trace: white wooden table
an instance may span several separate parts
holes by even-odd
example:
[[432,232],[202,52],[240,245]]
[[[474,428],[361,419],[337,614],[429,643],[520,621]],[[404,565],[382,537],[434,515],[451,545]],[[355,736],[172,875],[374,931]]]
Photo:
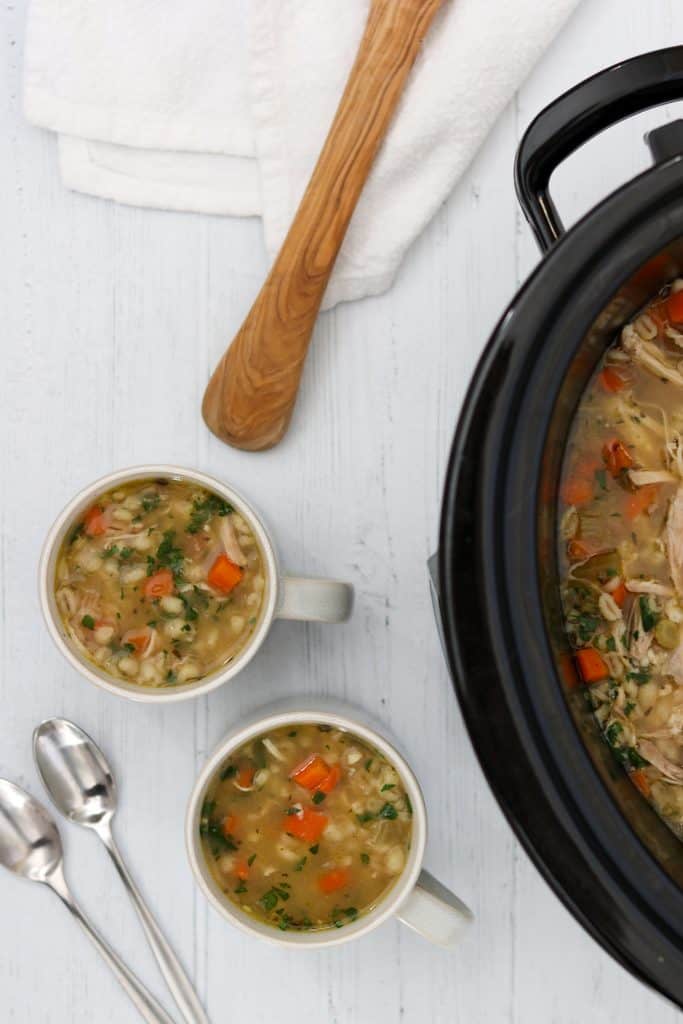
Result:
[[[574,1024],[578,1021],[672,1024],[679,1014],[625,973],[581,930],[530,865],[492,798],[470,747],[440,652],[427,591],[425,561],[435,547],[443,473],[458,409],[479,352],[502,309],[538,258],[514,200],[512,156],[523,129],[543,104],[586,75],[624,56],[683,40],[683,8],[674,0],[586,0],[499,122],[468,174],[413,249],[391,293],[338,309],[321,319],[292,431],[277,451],[255,456],[227,449],[207,433],[198,414],[208,373],[246,311],[266,270],[259,223],[121,208],[64,191],[58,179],[55,140],[22,122],[19,84],[25,10],[8,2],[0,7],[0,315],[3,359],[0,385],[2,524],[2,604],[0,773],[42,795],[31,760],[31,732],[38,720],[53,714],[71,716],[102,742],[122,782],[119,838],[153,907],[194,977],[213,1021],[383,1024],[407,1022]],[[227,725],[276,694],[331,693],[361,704],[385,721],[405,744],[423,781],[432,821],[426,865],[471,904],[477,920],[458,952],[446,954],[392,923],[357,944],[321,954],[289,954],[238,935],[211,912],[191,881],[181,838],[185,805],[195,773]],[[109,469],[149,460],[200,466],[233,482],[259,505],[276,528],[284,562],[291,570],[349,578],[358,587],[355,617],[345,628],[277,623],[262,653],[237,682],[207,698],[162,709],[128,704],[84,684],[53,649],[40,620],[35,585],[37,554],[51,518],[77,488]],[[104,966],[49,893],[3,874],[0,878],[0,1019],[8,1024],[120,1024],[136,1016]],[[63,825],[68,871],[76,893],[107,937],[172,1009],[130,906],[94,836]],[[617,129],[576,157],[557,175],[556,196],[569,221],[648,162],[641,131],[674,113],[661,111]]]

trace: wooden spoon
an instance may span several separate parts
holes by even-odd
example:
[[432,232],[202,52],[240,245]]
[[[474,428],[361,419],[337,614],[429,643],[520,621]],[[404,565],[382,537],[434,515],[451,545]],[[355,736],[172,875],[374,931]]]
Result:
[[205,393],[202,412],[207,425],[219,438],[236,447],[254,451],[274,446],[286,432],[294,407],[303,366],[322,299],[351,218],[427,30],[444,0],[372,0],[363,39],[324,147],[281,250],[247,318],[213,374]]

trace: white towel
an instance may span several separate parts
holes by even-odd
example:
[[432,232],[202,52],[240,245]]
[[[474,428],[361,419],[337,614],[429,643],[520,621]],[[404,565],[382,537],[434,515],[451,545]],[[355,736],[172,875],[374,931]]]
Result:
[[[327,132],[362,35],[370,0],[168,0],[31,0],[24,71],[24,105],[29,121],[59,133],[60,171],[68,188],[134,205],[218,214],[263,215],[266,246],[272,259],[283,240]],[[508,100],[579,0],[448,0],[430,32],[353,219],[323,306],[380,292],[390,286],[406,250],[449,193]]]

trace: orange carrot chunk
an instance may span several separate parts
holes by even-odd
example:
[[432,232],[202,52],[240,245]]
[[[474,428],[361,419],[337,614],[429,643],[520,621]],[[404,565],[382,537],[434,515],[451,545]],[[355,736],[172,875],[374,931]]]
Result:
[[670,294],[666,301],[666,312],[671,322],[679,325],[683,325],[683,291],[678,291]]
[[243,569],[230,560],[225,554],[220,554],[216,559],[210,569],[207,578],[210,586],[224,594],[228,594],[239,584],[243,577]]
[[325,794],[329,794],[337,785],[341,778],[341,770],[338,764],[334,764],[330,769],[327,775],[318,786],[317,790]]
[[306,789],[311,790],[317,789],[330,772],[330,767],[319,754],[312,754],[291,771],[290,777],[299,785]]
[[611,596],[617,605],[617,606],[621,608],[625,601],[627,595],[627,591],[624,583],[622,582],[611,592]]
[[285,815],[282,822],[282,830],[307,843],[316,843],[324,832],[329,820],[327,815],[309,808],[303,808],[302,812]]
[[147,646],[150,640],[150,631],[149,627],[144,627],[139,630],[130,630],[123,634],[122,643],[124,646],[129,644],[133,646],[136,654],[141,654]]
[[616,393],[622,390],[626,385],[626,380],[610,367],[605,367],[599,375],[599,383],[606,392],[611,393]]
[[245,881],[249,878],[249,866],[246,858],[238,858],[235,863],[234,868],[234,873],[238,879]]
[[568,505],[580,505],[585,504],[592,499],[594,491],[593,480],[581,476],[566,479],[561,486],[561,499]]
[[643,771],[639,769],[630,773],[630,779],[639,791],[647,798],[649,798],[651,791],[650,783],[649,780]]
[[238,824],[238,818],[233,814],[228,814],[223,820],[221,827],[224,836],[226,837],[235,835]]
[[143,591],[146,597],[153,600],[172,594],[174,590],[174,582],[172,572],[168,569],[162,569],[146,578],[143,587]]
[[618,438],[604,444],[602,451],[603,457],[606,467],[610,473],[615,478],[619,476],[621,472],[629,468],[633,465],[633,458],[624,445]]
[[579,673],[583,682],[588,685],[599,682],[609,676],[609,671],[608,667],[598,652],[592,648],[584,648],[576,652],[576,660]]
[[659,493],[659,485],[655,484],[650,484],[639,487],[634,493],[628,495],[625,503],[624,510],[626,517],[630,520],[632,520],[649,509],[656,501]]
[[84,526],[85,532],[89,537],[99,536],[105,533],[107,529],[107,525],[104,515],[104,510],[101,506],[97,505],[89,509],[84,518]]
[[246,789],[252,785],[255,774],[255,767],[252,765],[247,763],[240,766],[236,777],[236,781],[239,786]]
[[575,538],[571,540],[567,543],[567,557],[573,562],[585,560],[591,556],[592,552],[585,542]]
[[330,894],[346,887],[350,880],[350,874],[348,870],[344,868],[335,868],[319,876],[318,881],[318,886],[323,893]]

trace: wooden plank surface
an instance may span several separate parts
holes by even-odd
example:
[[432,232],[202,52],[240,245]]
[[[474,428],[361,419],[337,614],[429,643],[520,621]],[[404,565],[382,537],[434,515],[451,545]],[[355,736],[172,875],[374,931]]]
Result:
[[[538,258],[515,202],[510,168],[520,133],[542,105],[582,77],[617,59],[683,39],[683,8],[673,0],[586,0],[506,111],[470,170],[411,252],[390,294],[337,309],[320,320],[292,430],[279,449],[255,456],[224,448],[203,427],[198,410],[208,374],[252,302],[266,269],[259,222],[142,211],[70,194],[59,184],[55,140],[22,122],[19,91],[24,6],[0,6],[0,237],[3,249],[0,282],[3,366],[0,384],[1,529],[0,772],[40,793],[30,754],[31,730],[40,719],[57,713],[72,717],[99,739],[116,766],[123,794],[117,834],[143,889],[198,983],[213,1021],[391,1024],[399,1020],[456,1024],[574,1024],[578,1021],[673,1024],[679,1014],[627,975],[588,938],[550,892],[517,844],[489,792],[463,728],[441,656],[427,592],[425,562],[435,546],[443,473],[458,409],[483,343],[507,302]],[[473,907],[478,921],[457,953],[442,953],[393,923],[355,945],[321,954],[285,953],[248,939],[222,924],[193,886],[183,850],[182,822],[194,774],[229,722],[280,694],[331,693],[363,706],[386,722],[407,749],[424,784],[431,819],[427,866]],[[355,616],[344,628],[277,623],[262,652],[238,681],[206,699],[164,708],[128,705],[81,682],[52,648],[39,617],[34,576],[42,538],[55,513],[76,489],[107,470],[146,460],[192,464],[220,475],[250,495],[274,527],[288,569],[350,578],[359,591]],[[0,1019],[18,1024],[122,1024],[136,1018],[115,983],[48,892],[1,875]],[[68,872],[75,891],[106,935],[171,1008],[134,917],[95,837],[63,825]],[[676,113],[672,108],[621,126],[572,159],[557,175],[556,200],[569,221],[648,162],[641,131]]]

